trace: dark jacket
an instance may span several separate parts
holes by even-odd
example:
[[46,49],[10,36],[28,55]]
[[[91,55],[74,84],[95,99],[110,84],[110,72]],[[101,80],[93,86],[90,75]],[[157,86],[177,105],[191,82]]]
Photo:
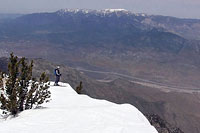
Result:
[[57,76],[61,76],[60,71],[59,69],[55,69],[55,75]]

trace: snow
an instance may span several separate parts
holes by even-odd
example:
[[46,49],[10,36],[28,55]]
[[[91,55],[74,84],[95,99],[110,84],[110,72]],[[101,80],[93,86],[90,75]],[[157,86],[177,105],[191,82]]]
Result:
[[71,12],[72,13],[76,13],[81,12],[86,14],[90,12],[92,12],[92,10],[88,9],[62,9],[57,12],[64,14],[65,13]]
[[127,10],[125,9],[105,9],[105,11],[112,12],[125,12],[123,11],[127,12]]
[[99,16],[103,16],[112,14],[114,13],[120,15],[118,16],[125,15],[129,15],[145,17],[149,16],[148,14],[142,13],[134,13],[125,9],[105,9],[101,10],[85,9],[60,9],[62,10],[58,10],[56,13],[61,16],[65,15],[69,13],[73,13],[75,14],[79,13],[86,14],[91,14]]
[[103,15],[107,14],[116,13],[122,12],[126,14],[129,14],[130,12],[124,9],[109,9],[99,10],[85,9],[62,9],[56,12],[58,13],[58,14],[62,16],[63,15],[65,15],[67,13],[75,13],[73,14],[80,13],[87,14],[91,13],[97,15]]
[[85,9],[62,9],[57,12],[60,12],[66,13],[69,12],[74,12],[75,13],[80,12],[87,13],[91,12],[95,12],[95,11],[100,13],[101,12],[111,12],[109,13],[116,12],[129,12],[125,9],[109,9],[99,10]]
[[61,83],[62,87],[58,86],[51,86],[50,89],[52,94],[52,98],[51,102],[43,104],[43,108],[37,109],[28,110],[20,113],[18,117],[14,118],[8,118],[5,120],[1,118],[0,121],[1,133],[38,133],[36,132],[50,133],[110,133],[157,133],[156,129],[150,125],[150,124],[143,114],[137,109],[133,106],[128,104],[119,105],[103,100],[96,100],[84,95],[79,95],[71,88],[69,84]]

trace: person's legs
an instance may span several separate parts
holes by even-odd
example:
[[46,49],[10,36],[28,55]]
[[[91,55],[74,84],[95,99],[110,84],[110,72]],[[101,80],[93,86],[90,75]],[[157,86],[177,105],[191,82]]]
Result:
[[59,80],[60,80],[59,76],[56,76],[55,85],[58,85]]
[[58,76],[58,83],[60,80],[60,76]]

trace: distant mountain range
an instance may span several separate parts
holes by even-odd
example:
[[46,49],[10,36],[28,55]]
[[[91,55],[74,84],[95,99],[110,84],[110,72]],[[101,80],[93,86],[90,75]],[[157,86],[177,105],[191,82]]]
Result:
[[[33,58],[43,58],[55,63],[68,65],[79,70],[90,78],[95,80],[87,84],[92,84],[86,93],[97,98],[104,98],[116,102],[128,102],[135,105],[145,113],[146,108],[151,108],[151,112],[163,114],[162,118],[179,127],[185,131],[192,131],[197,133],[199,129],[194,127],[199,127],[197,122],[199,113],[197,110],[190,120],[189,109],[186,112],[178,113],[182,108],[181,100],[183,100],[183,95],[188,98],[183,102],[192,101],[192,107],[196,106],[198,94],[194,96],[192,92],[198,92],[200,86],[199,82],[200,78],[200,20],[196,19],[181,19],[172,17],[151,15],[134,13],[123,9],[89,10],[77,9],[64,9],[51,13],[37,13],[25,15],[12,19],[4,21],[2,20],[0,26],[0,49],[5,53],[13,52],[18,55]],[[197,125],[185,126],[189,124],[182,121],[188,121]],[[152,90],[159,89],[149,93],[148,89]],[[95,85],[105,89],[100,90]],[[106,91],[110,86],[112,91]],[[118,92],[114,93],[116,87]],[[96,87],[93,92],[92,87]],[[108,94],[112,95],[111,99]],[[134,95],[138,94],[139,98]],[[155,98],[156,94],[160,95]],[[123,88],[120,84],[124,84]],[[133,90],[129,90],[131,87]]]
[[[198,26],[200,24],[200,20],[188,19],[181,19],[170,17],[141,14],[134,13],[121,9],[92,10],[70,9],[66,9],[51,13],[36,13],[22,16],[5,22],[0,25],[0,48],[8,52],[12,51],[21,56],[43,58],[47,59],[53,62],[61,63],[76,67],[92,70],[99,70],[117,72],[148,79],[164,83],[195,88],[199,87],[200,74],[197,70],[200,65],[199,54],[200,48],[200,44],[197,37],[199,34],[194,30],[199,31]],[[190,68],[189,74],[185,70]],[[189,75],[191,79],[186,78],[186,75]],[[187,34],[192,35],[191,39]],[[175,71],[170,73],[166,71]],[[194,29],[193,25],[197,26]],[[192,37],[196,39],[194,41]]]

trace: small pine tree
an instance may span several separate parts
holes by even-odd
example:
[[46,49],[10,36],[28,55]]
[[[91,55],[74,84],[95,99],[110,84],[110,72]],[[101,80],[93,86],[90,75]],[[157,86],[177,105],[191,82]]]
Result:
[[13,55],[13,52],[10,56],[10,61],[8,65],[8,79],[6,83],[5,89],[5,93],[4,90],[4,88],[1,88],[1,95],[0,99],[1,105],[1,109],[5,110],[4,111],[5,114],[7,111],[11,112],[12,115],[16,115],[18,111],[17,100],[17,90],[19,86],[17,79],[19,69],[18,65],[19,67],[18,57]]
[[[46,76],[45,72],[41,74],[40,78],[38,83],[34,82],[31,87],[32,89],[30,93],[31,96],[32,94],[32,98],[28,101],[26,102],[31,104],[29,106],[32,108],[33,105],[37,105],[35,106],[37,107],[45,102],[49,102],[49,98],[51,97],[51,92],[47,89],[49,89],[49,81],[48,83],[49,78]],[[36,90],[34,89],[35,87],[36,85],[38,89]]]
[[18,104],[19,104],[18,107],[19,105],[19,110],[22,111],[24,110],[24,103],[27,95],[29,84],[30,86],[30,81],[32,77],[32,72],[33,62],[32,60],[30,65],[29,66],[25,60],[24,56],[22,59],[21,57],[20,64],[21,66],[19,71],[20,71],[19,79],[20,83],[19,90],[18,89],[19,93],[19,98],[20,100]]
[[78,94],[82,94],[81,93],[83,87],[82,84],[82,80],[79,85],[79,86],[76,87],[76,91]]
[[9,61],[10,60],[9,64],[8,65],[8,73],[9,71],[8,75],[8,77],[9,75],[8,80],[6,84],[6,94],[7,92],[8,96],[11,96],[13,91],[15,88],[17,78],[19,69],[19,66],[18,57],[13,55],[13,53],[11,53],[10,57]]
[[2,82],[2,78],[0,78],[0,100],[1,104],[0,109],[4,110],[4,113],[10,112],[12,115],[16,115],[17,113],[22,111],[25,109],[29,109],[33,108],[34,105],[37,106],[45,102],[48,102],[51,95],[50,96],[49,85],[48,78],[45,73],[44,74],[43,72],[38,82],[36,79],[32,78],[32,74],[33,62],[32,60],[29,66],[25,58],[18,59],[18,57],[13,55],[13,52],[10,57],[10,61],[8,65],[8,79],[4,88],[1,84]]

